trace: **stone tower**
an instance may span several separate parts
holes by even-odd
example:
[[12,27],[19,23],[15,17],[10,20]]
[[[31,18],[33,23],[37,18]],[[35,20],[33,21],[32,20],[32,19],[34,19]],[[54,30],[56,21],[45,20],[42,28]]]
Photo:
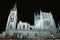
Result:
[[8,17],[6,28],[6,32],[9,34],[13,34],[13,33],[16,29],[17,17],[17,12],[16,3],[13,9],[12,8]]
[[40,13],[36,12],[34,14],[34,23],[35,29],[40,29],[40,26],[39,28],[40,25],[39,26],[40,23]]

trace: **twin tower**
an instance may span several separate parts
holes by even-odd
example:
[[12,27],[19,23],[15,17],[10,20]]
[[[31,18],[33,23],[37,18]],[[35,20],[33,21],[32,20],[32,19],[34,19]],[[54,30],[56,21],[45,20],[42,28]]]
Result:
[[[22,35],[28,35],[32,34],[39,35],[43,36],[48,34],[49,35],[51,34],[49,33],[56,34],[56,28],[54,20],[52,15],[51,12],[47,13],[48,12],[42,12],[41,9],[39,15],[38,13],[34,13],[34,25],[33,26],[27,23],[28,22],[25,23],[21,21],[19,21],[18,25],[17,22],[17,12],[16,3],[13,9],[12,8],[8,17],[6,28],[6,33],[9,35],[13,35],[13,33],[18,33],[18,37],[19,35],[22,36],[20,35],[24,36]],[[35,32],[35,30],[38,30],[38,32]],[[31,31],[34,30],[34,33]],[[33,37],[35,36],[33,35],[32,35]],[[23,30],[23,31],[22,32],[22,30]],[[28,32],[28,30],[29,30],[29,31]],[[31,37],[31,36],[30,35],[30,37]]]

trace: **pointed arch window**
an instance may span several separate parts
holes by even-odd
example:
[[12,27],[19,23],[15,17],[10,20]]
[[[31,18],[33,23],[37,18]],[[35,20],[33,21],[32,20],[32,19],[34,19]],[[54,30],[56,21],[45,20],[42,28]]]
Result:
[[12,13],[10,17],[10,22],[13,22],[14,20],[14,15],[16,14]]
[[23,30],[25,27],[25,25],[23,25]]
[[29,33],[27,33],[27,36],[29,36]]
[[12,25],[10,25],[10,29],[12,29]]
[[21,25],[19,26],[20,28],[21,30]]
[[35,37],[37,37],[37,33],[35,33]]
[[27,25],[27,29],[29,26],[30,25]]
[[14,20],[14,18],[11,18],[11,22],[15,21]]
[[14,17],[10,17],[10,22],[13,22],[14,21]]

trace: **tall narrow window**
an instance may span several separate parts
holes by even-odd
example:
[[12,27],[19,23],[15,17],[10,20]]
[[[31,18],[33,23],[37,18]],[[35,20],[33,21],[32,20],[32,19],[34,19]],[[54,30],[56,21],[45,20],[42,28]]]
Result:
[[20,24],[20,28],[21,30],[21,26]]
[[29,33],[27,33],[27,36],[29,36]]
[[22,34],[19,34],[19,38],[21,35]]
[[14,17],[11,17],[10,15],[10,22],[13,22],[14,21]]
[[23,28],[25,28],[25,25],[23,25]]
[[29,27],[27,24],[27,29]]
[[11,18],[11,22],[15,21],[14,20],[14,18]]
[[37,37],[37,33],[35,33],[35,37]]
[[12,25],[10,25],[10,29],[12,29]]

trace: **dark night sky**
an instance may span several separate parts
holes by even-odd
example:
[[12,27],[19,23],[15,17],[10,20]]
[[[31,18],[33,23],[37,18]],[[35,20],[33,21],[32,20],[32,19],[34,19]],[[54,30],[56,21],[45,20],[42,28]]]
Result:
[[59,1],[55,1],[55,0],[54,1],[48,0],[0,0],[0,32],[4,31],[6,26],[8,16],[10,12],[10,9],[13,8],[13,7],[15,3],[16,2],[17,2],[18,16],[18,21],[21,20],[25,22],[27,21],[29,23],[33,25],[34,20],[33,22],[34,18],[33,20],[34,16],[34,11],[36,11],[40,9],[43,11],[47,11],[47,12],[51,11],[53,15],[56,22],[59,21],[60,15],[59,17],[60,13],[60,4],[59,6],[60,2]]

